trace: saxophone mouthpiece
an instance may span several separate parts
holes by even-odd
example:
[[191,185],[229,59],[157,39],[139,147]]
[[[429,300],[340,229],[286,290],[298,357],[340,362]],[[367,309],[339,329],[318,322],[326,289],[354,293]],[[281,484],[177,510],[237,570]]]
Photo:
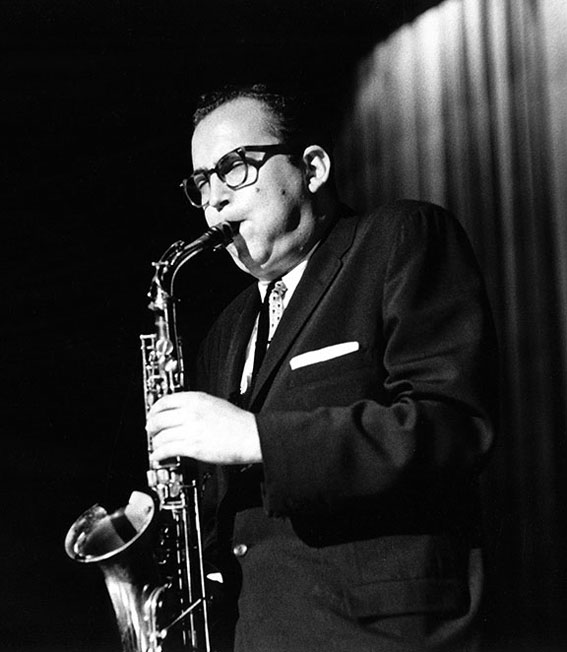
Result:
[[239,234],[240,226],[241,222],[227,222],[231,230],[233,238],[237,235]]
[[225,247],[232,242],[235,234],[232,223],[225,221],[210,228],[198,238],[184,247],[188,250],[197,252],[209,249],[217,250]]
[[225,247],[233,241],[234,237],[238,232],[238,224],[233,222],[224,221],[216,225],[210,229],[209,233],[213,231],[215,232],[214,238],[215,242],[215,249],[221,247]]

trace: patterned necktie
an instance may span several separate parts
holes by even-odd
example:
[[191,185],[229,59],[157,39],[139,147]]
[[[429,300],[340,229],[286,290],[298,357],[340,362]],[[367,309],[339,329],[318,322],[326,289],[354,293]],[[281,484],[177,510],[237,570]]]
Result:
[[284,308],[284,298],[287,288],[282,280],[277,280],[268,296],[269,310],[269,328],[267,346],[271,343],[276,329],[282,317]]
[[283,282],[279,279],[270,282],[267,288],[266,294],[259,313],[258,325],[253,368],[252,378],[255,378],[263,360],[267,349],[273,337],[283,313],[283,299],[287,288]]

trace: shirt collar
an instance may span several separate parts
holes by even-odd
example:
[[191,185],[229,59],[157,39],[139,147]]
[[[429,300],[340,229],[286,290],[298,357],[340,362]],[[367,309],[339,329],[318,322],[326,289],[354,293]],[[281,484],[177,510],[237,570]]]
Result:
[[[286,292],[284,296],[284,307],[287,306],[292,295],[300,281],[309,260],[317,245],[315,245],[303,260],[291,270],[280,278],[286,286]],[[264,300],[269,282],[262,280],[258,282],[259,293],[262,301]]]

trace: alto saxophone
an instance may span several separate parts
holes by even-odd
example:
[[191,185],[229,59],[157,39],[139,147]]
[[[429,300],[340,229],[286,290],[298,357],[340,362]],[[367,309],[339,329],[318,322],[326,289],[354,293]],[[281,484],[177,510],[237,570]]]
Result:
[[[158,652],[181,649],[193,652],[210,652],[211,648],[199,508],[201,487],[194,467],[188,459],[172,458],[149,470],[146,477],[153,496],[137,491],[132,492],[128,504],[110,514],[100,505],[94,505],[77,519],[67,534],[65,546],[68,555],[78,562],[99,564],[113,605],[124,652]],[[169,247],[158,262],[153,263],[155,270],[149,293],[151,310],[155,318],[155,333],[140,336],[143,361],[143,378],[146,413],[161,396],[186,390],[180,339],[177,334],[173,285],[177,273],[183,264],[202,251],[227,247],[234,235],[231,225],[225,222],[210,229],[192,243],[178,241]],[[152,443],[148,436],[148,452],[152,452]]]

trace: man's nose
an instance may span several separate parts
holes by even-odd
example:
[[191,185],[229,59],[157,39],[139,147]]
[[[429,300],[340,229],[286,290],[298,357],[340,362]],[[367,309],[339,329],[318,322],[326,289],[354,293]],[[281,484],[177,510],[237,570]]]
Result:
[[214,208],[219,212],[229,201],[231,190],[218,176],[217,174],[212,174],[209,179],[210,193],[208,205]]

